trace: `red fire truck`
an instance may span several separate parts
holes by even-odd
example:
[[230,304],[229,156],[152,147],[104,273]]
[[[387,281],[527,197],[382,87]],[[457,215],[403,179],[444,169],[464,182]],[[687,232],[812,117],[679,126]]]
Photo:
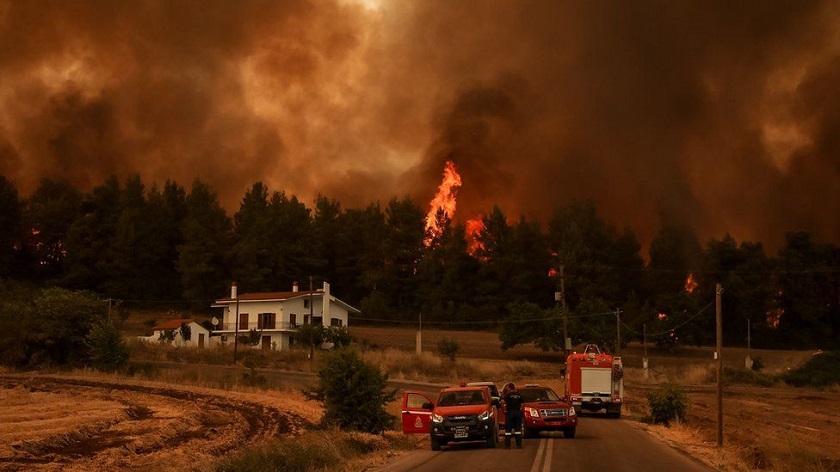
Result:
[[623,370],[621,358],[603,352],[594,344],[587,344],[582,354],[574,352],[567,357],[566,366],[566,396],[576,409],[594,412],[605,410],[608,416],[617,418],[621,417],[621,408],[623,401]]

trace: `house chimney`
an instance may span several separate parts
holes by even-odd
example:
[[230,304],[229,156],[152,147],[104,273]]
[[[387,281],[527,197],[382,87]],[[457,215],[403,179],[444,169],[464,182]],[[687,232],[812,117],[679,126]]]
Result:
[[299,285],[297,281],[294,281],[292,287],[292,292],[298,292],[299,290]]
[[232,282],[231,287],[231,294],[230,298],[233,299],[237,299],[238,295],[237,290],[237,286],[236,282]]
[[328,282],[324,281],[323,284],[323,298],[322,307],[323,319],[326,326],[330,321],[330,286]]

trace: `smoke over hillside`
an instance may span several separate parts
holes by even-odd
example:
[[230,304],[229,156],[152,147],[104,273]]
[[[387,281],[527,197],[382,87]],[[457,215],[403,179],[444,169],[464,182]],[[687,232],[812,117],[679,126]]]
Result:
[[644,243],[651,239],[664,219],[692,225],[702,240],[729,232],[738,240],[759,240],[777,249],[784,231],[806,229],[825,240],[840,241],[840,37],[839,2],[732,2],[380,1],[91,1],[69,2],[0,0],[0,171],[28,195],[43,177],[66,179],[85,191],[111,174],[139,173],[147,184],[173,179],[186,186],[196,177],[211,183],[228,209],[235,209],[246,188],[257,180],[309,201],[319,192],[353,207],[407,193],[426,204],[436,191],[446,160],[454,161],[463,179],[456,218],[462,222],[499,204],[508,216],[543,219],[571,198],[592,198],[608,221],[633,227]]

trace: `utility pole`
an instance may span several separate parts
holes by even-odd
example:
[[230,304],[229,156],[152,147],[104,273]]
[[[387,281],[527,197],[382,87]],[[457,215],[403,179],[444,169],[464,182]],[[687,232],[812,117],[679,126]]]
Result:
[[615,311],[616,321],[616,347],[615,351],[616,357],[620,355],[621,344],[620,329],[620,309],[617,308]]
[[747,320],[747,355],[745,361],[745,367],[751,371],[753,364],[751,357],[751,325],[749,317]]
[[717,446],[720,448],[723,444],[723,388],[722,375],[723,371],[722,366],[722,299],[723,288],[720,283],[716,283],[716,365],[717,379]]
[[[235,301],[236,305],[235,310],[235,316],[234,321],[235,327],[234,350],[234,357],[233,361],[235,365],[237,361],[238,348],[238,344],[239,316],[239,301],[238,290],[233,293],[235,296]],[[234,290],[236,290],[236,282],[233,283]]]
[[419,319],[418,330],[416,334],[416,353],[419,357],[422,353],[422,310],[419,314]]
[[648,369],[647,347],[646,344],[646,324],[643,324],[643,360],[642,358],[643,364],[643,370],[644,378],[647,379],[649,374]]
[[560,262],[559,266],[560,288],[560,307],[563,319],[563,352],[565,357],[569,354],[570,346],[568,335],[568,318],[565,301],[564,278],[564,263]]

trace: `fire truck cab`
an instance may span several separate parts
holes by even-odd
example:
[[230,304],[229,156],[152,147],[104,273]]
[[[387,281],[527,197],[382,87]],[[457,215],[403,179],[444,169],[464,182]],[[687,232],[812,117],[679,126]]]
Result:
[[566,364],[566,396],[575,408],[579,410],[594,412],[605,410],[608,416],[616,418],[621,417],[621,408],[623,401],[623,368],[621,358],[601,351],[596,344],[587,344],[582,353],[574,352],[567,357]]

